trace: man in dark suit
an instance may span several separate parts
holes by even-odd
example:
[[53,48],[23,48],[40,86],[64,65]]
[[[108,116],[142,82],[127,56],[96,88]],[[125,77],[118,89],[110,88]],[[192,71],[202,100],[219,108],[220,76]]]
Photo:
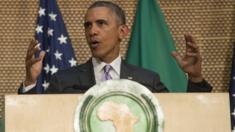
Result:
[[[89,7],[85,16],[85,23],[84,23],[86,38],[92,54],[92,58],[87,63],[65,70],[57,72],[51,79],[49,88],[46,91],[46,93],[80,93],[84,92],[94,85],[108,79],[129,79],[141,83],[153,92],[168,92],[168,89],[161,83],[160,78],[157,73],[152,72],[126,63],[120,58],[120,41],[129,34],[129,30],[126,24],[124,11],[117,5],[106,1],[97,1]],[[188,92],[208,92],[212,90],[211,86],[204,80],[201,71],[201,58],[198,47],[191,35],[185,35],[186,45],[186,52],[184,57],[178,56],[180,55],[176,52],[171,53],[176,59],[178,63],[185,72],[188,73],[189,80],[188,87]],[[33,40],[29,46],[26,58],[26,78],[19,91],[19,93],[35,93],[36,91],[34,87],[38,77],[42,69],[42,61],[45,55],[44,51],[40,52],[39,58],[35,58],[34,54],[40,50],[37,46],[36,42]],[[109,67],[108,72],[103,70]]]

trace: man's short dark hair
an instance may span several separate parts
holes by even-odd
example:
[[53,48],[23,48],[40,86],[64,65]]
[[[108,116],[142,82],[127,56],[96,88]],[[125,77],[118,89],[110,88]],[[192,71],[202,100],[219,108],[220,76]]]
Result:
[[126,24],[126,22],[125,13],[121,7],[116,4],[113,3],[108,1],[97,1],[93,3],[88,9],[88,10],[93,8],[100,7],[105,7],[111,9],[116,15],[118,19],[120,25],[121,24]]

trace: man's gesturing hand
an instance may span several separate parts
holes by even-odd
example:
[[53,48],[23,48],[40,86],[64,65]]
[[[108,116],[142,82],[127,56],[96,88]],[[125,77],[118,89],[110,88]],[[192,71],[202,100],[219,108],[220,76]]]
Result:
[[[29,86],[28,85],[36,83],[37,79],[39,76],[41,72],[42,68],[42,62],[45,55],[45,52],[44,51],[40,51],[40,49],[39,44],[37,41],[34,40],[33,39],[28,47],[26,58],[25,60],[26,70],[25,86]],[[40,52],[39,57],[37,58],[35,57],[35,53],[38,52],[39,50]]]
[[193,82],[201,82],[203,80],[202,71],[201,62],[202,64],[202,58],[200,54],[199,48],[196,43],[194,39],[191,35],[184,35],[186,43],[186,52],[182,58],[176,51],[173,51],[172,53],[173,57],[174,57],[180,66],[183,71],[187,73],[188,73],[189,79]]

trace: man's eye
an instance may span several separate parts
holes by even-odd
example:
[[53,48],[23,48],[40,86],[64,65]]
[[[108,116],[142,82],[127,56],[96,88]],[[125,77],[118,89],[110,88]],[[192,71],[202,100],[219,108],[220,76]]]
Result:
[[99,21],[97,22],[99,25],[103,25],[105,23],[103,21]]
[[102,26],[106,24],[107,24],[107,22],[103,20],[98,20],[97,23],[97,25]]
[[91,26],[91,23],[87,22],[84,23],[84,28],[87,29]]

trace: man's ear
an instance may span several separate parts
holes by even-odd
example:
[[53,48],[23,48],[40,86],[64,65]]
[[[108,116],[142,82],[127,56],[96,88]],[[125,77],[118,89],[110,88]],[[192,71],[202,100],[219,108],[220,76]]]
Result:
[[130,30],[127,25],[121,25],[119,29],[120,39],[123,39],[129,34]]

